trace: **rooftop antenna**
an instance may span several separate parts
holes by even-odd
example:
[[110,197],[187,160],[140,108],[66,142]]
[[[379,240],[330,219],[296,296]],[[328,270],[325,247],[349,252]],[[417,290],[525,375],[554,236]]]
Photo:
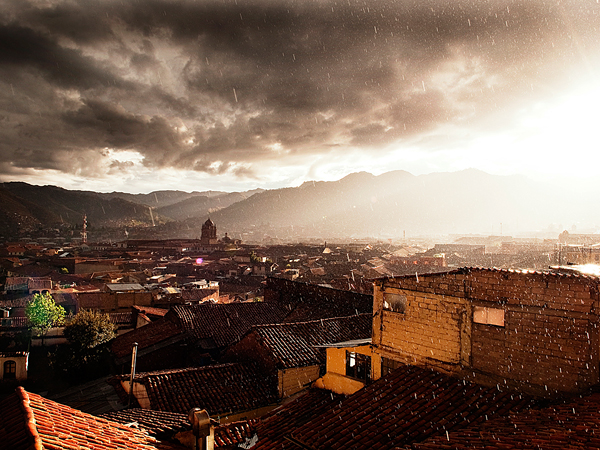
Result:
[[85,244],[87,243],[87,216],[88,215],[84,214],[83,221],[83,229],[81,233],[82,239],[82,243]]
[[149,207],[150,214],[152,222],[152,226],[155,227],[155,223],[152,211],[152,207]]

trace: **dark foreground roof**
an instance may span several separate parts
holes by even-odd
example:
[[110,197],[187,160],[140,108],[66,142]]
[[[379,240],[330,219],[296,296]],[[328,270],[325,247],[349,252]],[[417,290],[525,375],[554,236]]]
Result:
[[162,343],[184,338],[183,331],[179,326],[166,318],[162,318],[156,321],[119,336],[114,339],[111,345],[111,349],[117,358],[130,360],[134,343],[138,342],[138,356],[139,356],[154,346],[158,346]]
[[304,322],[257,326],[253,327],[253,332],[257,334],[261,343],[270,350],[273,358],[279,368],[285,368],[298,367],[325,363],[325,352],[315,346],[357,339],[370,338],[372,333],[372,314],[360,314],[346,317],[326,319]]
[[[135,380],[145,386],[151,409],[159,411],[166,411],[187,414],[193,408],[198,407],[207,410],[211,416],[224,415],[251,410],[277,403],[277,381],[257,370],[253,365],[232,363],[201,367],[143,373],[136,375]],[[123,379],[130,379],[127,375],[116,378]]]
[[449,433],[447,436],[438,436],[421,443],[405,447],[409,449],[427,450],[448,449],[464,450],[471,449],[500,450],[537,449],[600,449],[600,394],[596,393],[589,396],[565,403],[541,409],[534,409],[512,414],[506,417],[491,420],[476,426]]
[[253,325],[280,323],[289,312],[279,305],[262,302],[216,304],[208,303],[193,305],[178,305],[173,307],[171,312],[177,316],[180,326],[196,339],[200,344],[208,348],[213,347],[222,348],[237,342]]
[[258,441],[252,450],[297,449],[328,449],[381,450],[398,448],[436,436],[446,437],[446,432],[460,429],[472,424],[478,424],[493,418],[528,408],[535,403],[532,398],[477,385],[430,370],[413,366],[403,366],[343,400],[336,399],[328,392],[332,401],[327,401],[321,410],[317,411],[310,405],[298,408],[288,408],[288,416],[282,416],[280,421],[271,417],[264,417],[256,427]]
[[123,424],[137,424],[144,429],[151,435],[160,438],[170,437],[178,432],[191,430],[192,428],[187,414],[159,411],[137,408],[129,409],[111,412],[100,415],[102,418]]
[[352,448],[356,449],[383,450],[421,441],[431,436],[442,435],[449,431],[486,420],[497,415],[505,415],[514,410],[521,410],[530,406],[534,402],[531,398],[480,386],[427,369],[411,366],[403,366],[359,391],[340,404],[334,407],[294,431],[290,437],[313,448],[327,448],[332,450]]
[[305,394],[286,404],[281,406],[262,417],[255,426],[252,438],[256,443],[253,449],[269,450],[290,449],[298,449],[289,439],[290,434],[296,429],[330,409],[335,405],[340,403],[344,396],[338,395],[326,390],[312,389]]
[[90,415],[44,398],[36,394],[27,392],[20,386],[16,392],[0,403],[0,448],[13,450],[48,449],[62,449],[73,450],[78,449],[101,450],[149,450],[182,448],[169,444],[163,444],[143,431]]

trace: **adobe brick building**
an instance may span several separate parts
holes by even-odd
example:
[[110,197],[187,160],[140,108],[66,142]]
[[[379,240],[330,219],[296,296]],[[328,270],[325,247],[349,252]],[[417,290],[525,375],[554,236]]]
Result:
[[483,384],[515,387],[527,392],[543,395],[559,392],[579,393],[600,382],[598,316],[600,279],[593,277],[552,272],[515,271],[495,269],[463,268],[443,273],[382,278],[375,281],[373,335],[373,378],[377,379],[402,363],[432,367],[443,372],[452,373]]

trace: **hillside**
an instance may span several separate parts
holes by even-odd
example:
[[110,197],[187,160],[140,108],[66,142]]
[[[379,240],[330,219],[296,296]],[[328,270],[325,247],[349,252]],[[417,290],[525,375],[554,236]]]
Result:
[[458,233],[482,233],[499,232],[501,227],[507,232],[545,228],[550,223],[569,223],[582,213],[568,196],[561,197],[556,193],[550,196],[544,186],[520,176],[496,176],[473,170],[416,176],[403,171],[390,172],[377,176],[366,173],[356,173],[334,182],[308,182],[299,187],[266,191],[215,213],[210,216],[223,229],[234,230],[263,229],[278,230],[282,233],[291,226],[308,236],[385,237],[402,236],[405,231],[410,235],[424,235]]
[[167,206],[157,208],[157,213],[175,220],[183,220],[191,218],[201,218],[236,203],[246,199],[252,194],[240,193],[237,192],[233,193],[222,193],[221,195],[211,196],[197,195]]
[[564,186],[557,190],[521,176],[497,176],[475,170],[415,176],[405,171],[390,172],[377,176],[364,172],[351,174],[335,182],[307,182],[298,187],[264,191],[260,190],[239,193],[159,191],[148,194],[99,193],[67,190],[51,186],[33,186],[23,183],[0,183],[1,233],[12,234],[54,224],[81,225],[84,212],[91,227],[137,228],[132,236],[154,237],[199,237],[201,223],[209,216],[217,224],[220,234],[227,232],[235,236],[250,233],[259,238],[263,233],[286,240],[307,237],[391,237],[461,233],[509,233],[547,229],[550,224],[561,226],[579,222],[594,225],[600,222],[600,214]]
[[[24,231],[38,225],[49,227],[63,225],[77,226],[83,224],[83,215],[87,215],[89,227],[114,227],[144,225],[150,225],[152,221],[148,207],[118,198],[105,198],[97,193],[84,191],[72,191],[52,186],[36,186],[23,183],[2,183],[0,187],[5,194],[0,200],[2,204],[2,211],[9,212],[11,216],[6,218],[6,229]],[[167,219],[154,215],[155,222],[163,222]],[[28,223],[32,225],[23,228],[22,223]]]

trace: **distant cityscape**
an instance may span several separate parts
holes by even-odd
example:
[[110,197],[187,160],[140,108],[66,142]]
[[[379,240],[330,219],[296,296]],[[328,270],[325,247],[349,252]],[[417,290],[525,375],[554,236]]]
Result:
[[[210,218],[203,222],[199,239],[125,239],[113,242],[94,242],[84,219],[79,237],[53,240],[47,235],[3,243],[0,250],[2,280],[0,337],[1,415],[5,424],[16,417],[8,405],[18,396],[38,413],[60,408],[53,418],[59,430],[65,414],[76,415],[85,425],[102,420],[108,437],[116,431],[110,424],[139,423],[147,434],[126,437],[135,445],[170,445],[206,448],[282,448],[283,442],[298,440],[297,448],[321,448],[323,439],[335,431],[313,434],[307,410],[327,423],[329,415],[341,415],[346,427],[355,427],[355,399],[363,398],[366,417],[359,436],[381,427],[380,413],[393,405],[397,395],[407,396],[411,411],[427,414],[418,397],[444,398],[456,377],[463,380],[451,403],[444,403],[438,419],[448,423],[441,429],[426,421],[418,435],[405,435],[401,423],[385,415],[390,438],[382,449],[411,444],[434,445],[440,433],[451,442],[481,422],[483,415],[473,408],[468,392],[475,388],[489,418],[502,417],[508,409],[527,418],[547,398],[581,393],[600,382],[597,355],[596,315],[591,309],[599,300],[600,235],[562,232],[553,239],[529,239],[506,236],[453,236],[450,243],[421,239],[280,244],[247,244],[220,230]],[[88,310],[105,316],[113,337],[94,348],[94,358],[63,364],[60,351],[76,348],[71,329]],[[29,306],[47,294],[65,313],[65,322],[52,324],[42,335],[33,324]],[[451,419],[456,408],[464,412],[461,420]],[[548,359],[536,369],[530,359]],[[384,402],[382,392],[397,392]],[[346,445],[363,449],[351,438]],[[573,412],[573,421],[588,419]],[[600,405],[600,397],[585,398]],[[195,420],[205,424],[199,432]],[[82,443],[96,439],[86,435]]]

